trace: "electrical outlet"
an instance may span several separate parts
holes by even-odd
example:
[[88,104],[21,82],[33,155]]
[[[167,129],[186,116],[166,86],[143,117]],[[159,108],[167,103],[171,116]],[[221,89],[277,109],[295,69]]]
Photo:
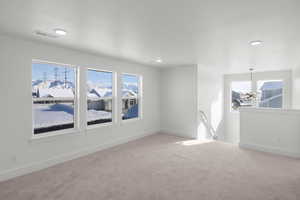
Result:
[[15,163],[17,162],[17,157],[18,156],[14,155],[11,157],[12,162]]

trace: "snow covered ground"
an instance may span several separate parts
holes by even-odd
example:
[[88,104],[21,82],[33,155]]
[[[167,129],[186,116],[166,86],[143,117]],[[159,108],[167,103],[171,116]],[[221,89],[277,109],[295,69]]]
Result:
[[89,121],[93,121],[101,119],[110,119],[112,118],[112,114],[111,112],[103,111],[99,110],[101,111],[93,110],[88,110],[87,116],[87,120]]
[[34,113],[34,127],[36,128],[40,128],[53,126],[58,125],[73,123],[74,121],[74,109],[72,104],[71,103],[67,104],[66,103],[64,104],[35,104],[33,105]]
[[[63,104],[35,104],[33,105],[34,115],[34,128],[41,128],[54,126],[59,125],[74,123],[74,108],[72,103],[65,103]],[[88,120],[88,121],[92,121],[102,119],[110,119],[112,115],[111,116],[111,112],[92,110],[88,110],[87,116]]]

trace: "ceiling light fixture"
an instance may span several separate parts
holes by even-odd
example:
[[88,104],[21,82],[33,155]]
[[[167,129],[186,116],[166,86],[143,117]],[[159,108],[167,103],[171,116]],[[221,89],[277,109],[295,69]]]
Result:
[[58,35],[46,32],[38,30],[37,29],[34,33],[39,36],[51,38],[57,38],[58,36]]
[[160,58],[159,58],[155,61],[158,63],[162,63],[162,59]]
[[54,31],[57,35],[64,36],[68,33],[64,30],[62,29],[54,29]]
[[257,46],[262,44],[264,42],[260,40],[254,40],[256,41],[251,41],[248,43],[252,46]]
[[[250,105],[254,106],[256,105],[257,95],[258,97],[257,92],[253,91],[246,93],[245,98],[250,104]],[[250,74],[250,78],[252,84],[253,81],[253,74],[254,68],[250,67],[252,68],[249,68]]]

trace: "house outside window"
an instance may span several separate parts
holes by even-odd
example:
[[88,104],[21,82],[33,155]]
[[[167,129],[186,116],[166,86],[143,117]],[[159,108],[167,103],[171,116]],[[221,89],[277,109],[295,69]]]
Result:
[[136,75],[128,74],[122,74],[121,78],[122,82],[122,119],[124,120],[141,118],[140,117],[141,97],[141,93],[140,89],[141,85],[141,80],[140,76]]
[[252,106],[251,81],[235,81],[231,83],[231,109],[232,111],[236,111],[241,107],[250,107]]
[[108,123],[112,122],[113,118],[112,116],[113,110],[113,92],[114,88],[113,81],[113,72],[94,70],[90,68],[87,72],[87,125],[92,125]]
[[282,108],[283,106],[283,81],[281,80],[264,80],[262,81],[257,81],[257,106],[259,107],[278,108]]

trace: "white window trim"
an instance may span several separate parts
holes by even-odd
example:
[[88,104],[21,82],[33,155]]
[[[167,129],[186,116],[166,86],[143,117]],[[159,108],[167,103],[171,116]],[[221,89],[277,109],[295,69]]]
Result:
[[239,110],[233,110],[232,107],[232,83],[235,82],[250,82],[251,84],[251,92],[257,92],[258,88],[258,81],[282,81],[283,83],[283,88],[282,104],[282,108],[261,107],[258,107],[258,105],[253,106],[253,108],[257,108],[274,109],[286,109],[286,107],[288,107],[287,95],[286,91],[288,86],[285,79],[281,78],[276,79],[276,78],[257,78],[252,80],[234,80],[230,81],[229,93],[230,99],[230,112],[238,114],[239,112]]
[[34,134],[31,138],[31,140],[34,140],[39,139],[52,137],[57,136],[72,134],[78,134],[80,133],[79,129],[75,128],[71,128],[69,129],[64,129],[56,131],[47,132],[35,135]]
[[[143,84],[143,76],[139,74],[128,73],[126,72],[121,72],[120,75],[121,90],[120,97],[121,106],[120,111],[120,120],[121,124],[127,124],[125,123],[135,122],[143,119],[143,88],[142,90]],[[124,120],[122,117],[122,100],[125,99],[131,99],[129,98],[131,97],[127,97],[123,98],[122,93],[123,95],[123,86],[122,75],[126,75],[137,76],[139,81],[138,84],[138,93],[137,97],[138,103],[138,117]],[[137,98],[130,98],[132,99],[136,99]]]
[[[95,129],[104,127],[111,126],[117,123],[117,118],[115,113],[117,112],[116,99],[116,84],[117,86],[116,77],[116,72],[107,70],[103,70],[98,68],[87,68],[86,71],[86,81],[87,83],[88,79],[87,74],[89,70],[99,72],[105,72],[112,73],[112,97],[105,97],[93,98],[87,97],[87,91],[85,91],[85,104],[87,104],[87,100],[90,99],[94,100],[111,99],[112,101],[112,122],[107,122],[103,123],[95,124],[88,125],[88,110],[86,106],[86,111],[85,116],[86,114],[85,129],[88,130]],[[86,85],[86,83],[84,84]]]
[[[44,138],[61,135],[75,133],[79,132],[79,81],[79,69],[78,67],[74,65],[61,63],[36,59],[32,59],[31,66],[31,71],[32,69],[32,64],[35,63],[47,64],[51,64],[68,67],[73,68],[75,72],[75,94],[74,98],[55,98],[56,99],[61,99],[65,100],[66,99],[70,99],[74,100],[74,128],[64,129],[55,131],[51,131],[38,134],[34,134],[34,120],[33,103],[34,101],[38,101],[40,99],[34,99],[31,94],[32,101],[31,99],[31,110],[32,114],[31,118],[32,124],[31,139],[33,140],[37,139]],[[32,83],[30,83],[30,93],[32,93]],[[54,98],[51,98],[51,100],[54,100]],[[46,98],[41,98],[44,99],[48,99]],[[31,79],[32,81],[32,76]]]

